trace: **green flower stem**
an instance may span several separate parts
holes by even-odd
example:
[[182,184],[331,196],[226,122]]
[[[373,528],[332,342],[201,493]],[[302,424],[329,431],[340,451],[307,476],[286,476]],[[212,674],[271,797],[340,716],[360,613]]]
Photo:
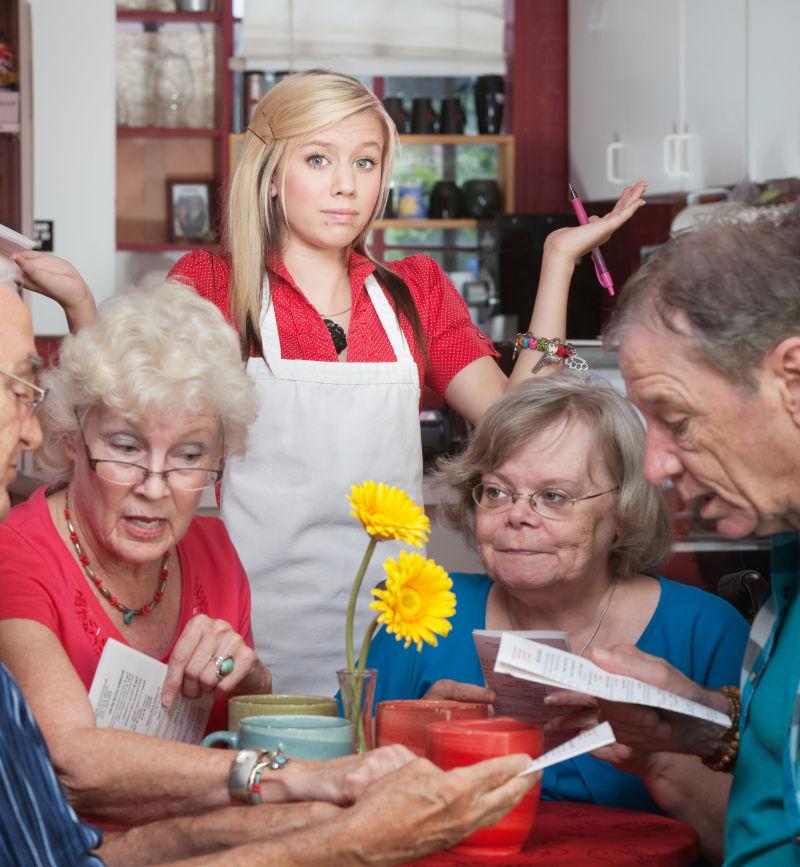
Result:
[[355,668],[353,630],[355,609],[362,582],[377,542],[375,538],[371,536],[352,586],[348,603],[345,628],[346,656],[347,667],[348,671],[353,672]]
[[[360,712],[362,685],[355,673],[354,641],[353,632],[355,608],[362,582],[378,540],[371,536],[353,583],[348,602],[345,631],[346,655],[347,669],[350,675],[353,704],[351,711],[355,716],[354,720],[360,751],[366,751],[366,740],[362,716]],[[366,657],[365,653],[363,659],[359,659],[359,670],[363,674]],[[374,623],[367,632],[370,638],[374,630]]]
[[358,667],[352,675],[353,711],[356,715],[355,722],[360,752],[366,752],[367,748],[366,739],[366,733],[364,727],[364,716],[361,711],[362,693],[364,682],[364,675],[370,643],[379,625],[377,616],[369,626],[366,631],[360,651]]
[[357,675],[362,675],[365,670],[368,653],[372,638],[379,627],[377,615],[367,629],[363,640],[359,656],[359,661],[357,671]]

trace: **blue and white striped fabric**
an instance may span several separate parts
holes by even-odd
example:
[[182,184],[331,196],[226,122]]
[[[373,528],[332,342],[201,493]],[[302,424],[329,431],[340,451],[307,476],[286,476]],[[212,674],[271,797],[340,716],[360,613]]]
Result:
[[23,696],[4,665],[0,664],[0,864],[6,867],[59,867],[78,865],[102,867],[103,861],[89,853],[100,845],[103,837],[99,829],[81,822],[66,800],[55,774],[43,736],[32,716]]

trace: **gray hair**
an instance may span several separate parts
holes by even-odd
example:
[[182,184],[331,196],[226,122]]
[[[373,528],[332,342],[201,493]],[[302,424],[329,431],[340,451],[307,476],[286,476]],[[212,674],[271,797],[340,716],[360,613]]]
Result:
[[446,523],[462,532],[469,543],[474,544],[476,505],[472,497],[472,489],[481,482],[482,475],[498,468],[542,431],[557,423],[582,420],[590,426],[598,450],[618,488],[615,510],[619,531],[609,553],[608,564],[612,575],[622,577],[653,568],[667,558],[670,548],[670,523],[662,492],[645,480],[643,470],[645,447],[644,428],[633,406],[606,381],[599,378],[565,373],[544,378],[530,379],[511,389],[493,405],[480,420],[465,450],[457,456],[439,464],[435,482],[447,487],[453,496],[440,505],[440,512]]
[[14,288],[21,282],[21,274],[19,269],[13,261],[0,254],[0,284],[8,285]]
[[771,211],[754,220],[752,208],[733,225],[728,219],[681,233],[658,250],[625,285],[603,334],[607,346],[616,347],[634,326],[651,323],[693,340],[702,360],[733,382],[752,392],[756,386],[754,371],[769,350],[788,337],[800,335],[800,210],[796,207],[786,213]]
[[242,453],[247,445],[247,429],[256,416],[254,388],[242,364],[237,334],[226,322],[220,310],[186,286],[173,281],[160,281],[141,286],[134,286],[114,294],[99,306],[96,321],[63,340],[57,366],[44,374],[42,384],[50,390],[41,412],[45,441],[40,463],[58,476],[68,479],[73,468],[63,443],[80,435],[76,417],[97,406],[105,406],[135,421],[168,417],[181,412],[211,412],[219,417],[227,452]]

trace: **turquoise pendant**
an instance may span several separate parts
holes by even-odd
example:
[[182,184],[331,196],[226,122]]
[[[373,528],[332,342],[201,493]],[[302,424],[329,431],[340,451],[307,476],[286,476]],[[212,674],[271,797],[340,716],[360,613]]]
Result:
[[123,615],[123,620],[126,625],[130,625],[131,621],[135,614],[133,610],[128,609]]

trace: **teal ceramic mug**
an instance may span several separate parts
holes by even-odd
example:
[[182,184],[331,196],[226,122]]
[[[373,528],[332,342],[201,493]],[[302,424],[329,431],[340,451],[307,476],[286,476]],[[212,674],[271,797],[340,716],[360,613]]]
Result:
[[323,760],[351,754],[353,750],[353,723],[337,717],[310,715],[263,715],[242,718],[237,732],[223,731],[212,732],[201,741],[204,747],[222,742],[232,749],[250,749],[274,750],[280,747],[287,756],[312,760]]

